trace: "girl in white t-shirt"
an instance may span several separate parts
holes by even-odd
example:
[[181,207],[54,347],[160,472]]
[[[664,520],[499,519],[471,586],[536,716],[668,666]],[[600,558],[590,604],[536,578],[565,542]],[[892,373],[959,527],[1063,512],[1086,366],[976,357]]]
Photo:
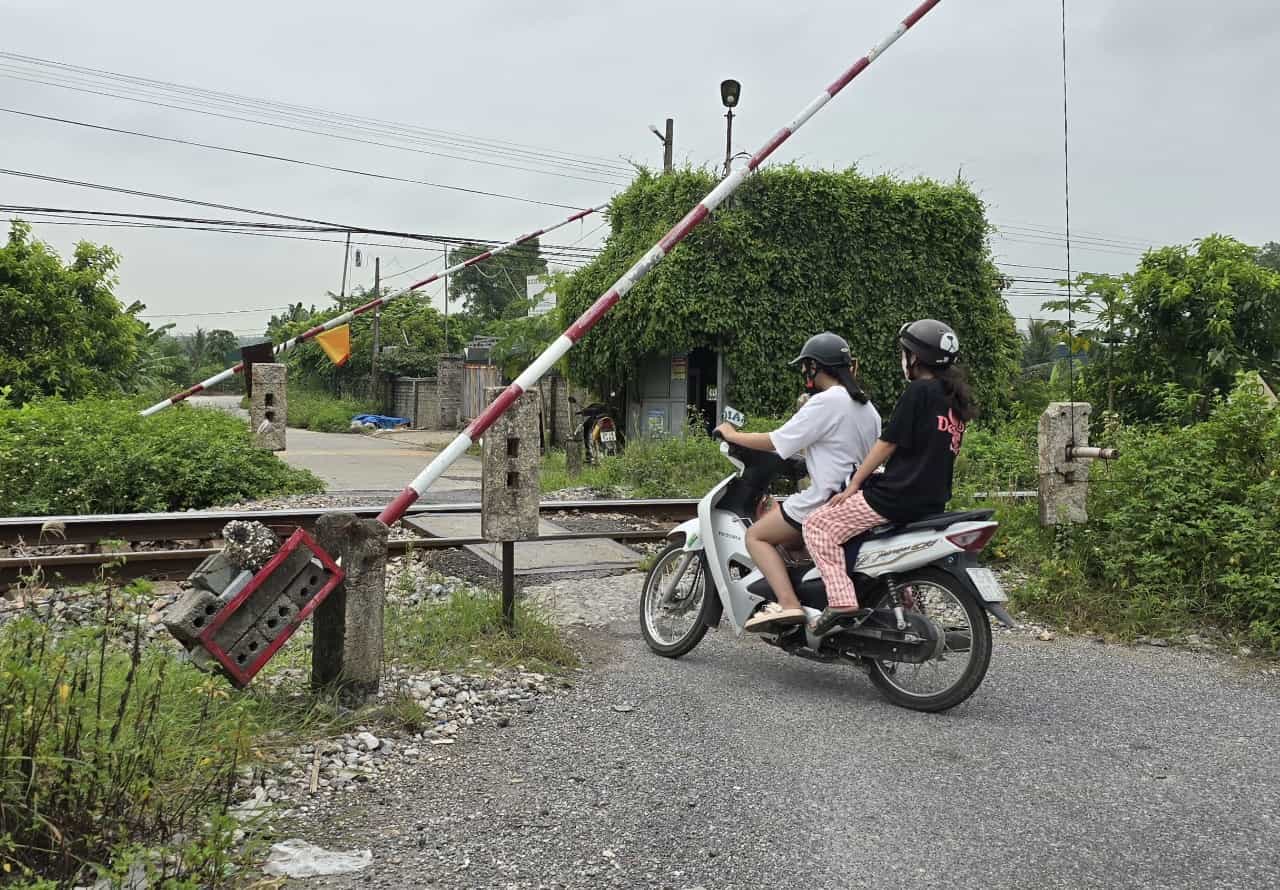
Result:
[[769,633],[783,626],[803,622],[805,617],[777,546],[797,547],[802,544],[802,525],[806,517],[837,493],[880,436],[881,418],[857,381],[848,343],[836,334],[826,332],[811,337],[792,364],[799,364],[811,397],[782,427],[770,433],[742,433],[728,423],[717,428],[726,441],[750,449],[775,452],[786,460],[803,450],[810,487],[788,498],[750,527],[746,537],[748,551],[776,595],[777,603],[766,603],[745,623],[746,630]]

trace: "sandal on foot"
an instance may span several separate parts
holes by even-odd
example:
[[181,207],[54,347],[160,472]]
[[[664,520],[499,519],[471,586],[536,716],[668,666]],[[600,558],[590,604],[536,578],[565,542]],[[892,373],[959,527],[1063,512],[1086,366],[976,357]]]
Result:
[[802,609],[785,609],[773,602],[768,602],[747,621],[744,626],[744,630],[750,632],[772,632],[786,626],[803,623],[806,615]]
[[864,608],[857,608],[850,610],[834,610],[827,607],[811,625],[812,632],[819,637],[828,633],[837,626],[858,626],[864,622],[873,614],[873,610]]

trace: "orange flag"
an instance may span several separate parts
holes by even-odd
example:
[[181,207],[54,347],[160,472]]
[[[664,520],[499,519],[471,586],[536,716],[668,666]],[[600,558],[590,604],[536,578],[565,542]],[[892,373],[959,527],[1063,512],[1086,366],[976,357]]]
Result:
[[318,334],[315,338],[333,363],[340,367],[346,364],[350,357],[350,328],[347,323],[331,330]]

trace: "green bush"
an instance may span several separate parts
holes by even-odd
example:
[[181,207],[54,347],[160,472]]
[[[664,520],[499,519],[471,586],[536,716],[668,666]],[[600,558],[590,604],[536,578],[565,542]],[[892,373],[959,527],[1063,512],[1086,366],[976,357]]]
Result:
[[1121,634],[1172,634],[1209,626],[1237,634],[1268,651],[1280,652],[1280,456],[1280,409],[1268,406],[1252,387],[1243,385],[1214,405],[1207,421],[1186,427],[1145,425],[1116,427],[1094,436],[1120,448],[1120,459],[1092,467],[1087,524],[1048,531],[1036,526],[1034,503],[1005,509],[1000,517],[1006,523],[992,549],[1033,572],[1019,602],[1047,618]]
[[374,404],[347,398],[341,398],[305,389],[299,389],[289,393],[287,412],[287,420],[290,427],[330,433],[351,432],[351,419],[358,414],[381,414],[383,409]]
[[49,398],[17,409],[0,404],[0,515],[30,515],[170,511],[204,507],[278,494],[320,492],[324,485],[310,472],[290,467],[270,453],[253,447],[244,421],[219,411],[177,407],[147,418],[139,416],[140,402],[128,400],[84,400],[73,403]]

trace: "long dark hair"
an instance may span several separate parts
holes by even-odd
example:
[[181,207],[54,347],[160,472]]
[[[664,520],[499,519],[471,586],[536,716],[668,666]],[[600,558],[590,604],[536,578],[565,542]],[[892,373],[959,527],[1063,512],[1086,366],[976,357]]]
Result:
[[977,417],[979,413],[978,407],[967,380],[967,376],[963,368],[957,365],[937,365],[925,363],[908,350],[903,350],[907,360],[908,372],[912,380],[917,379],[916,372],[922,369],[941,382],[952,411],[962,421],[966,423]]
[[953,412],[964,422],[972,421],[978,414],[978,408],[967,380],[967,376],[962,367],[955,365],[942,365],[929,368],[943,386],[944,392],[951,404]]
[[823,367],[828,373],[835,377],[855,402],[864,404],[869,402],[870,398],[855,375],[851,367],[841,367],[837,368]]

